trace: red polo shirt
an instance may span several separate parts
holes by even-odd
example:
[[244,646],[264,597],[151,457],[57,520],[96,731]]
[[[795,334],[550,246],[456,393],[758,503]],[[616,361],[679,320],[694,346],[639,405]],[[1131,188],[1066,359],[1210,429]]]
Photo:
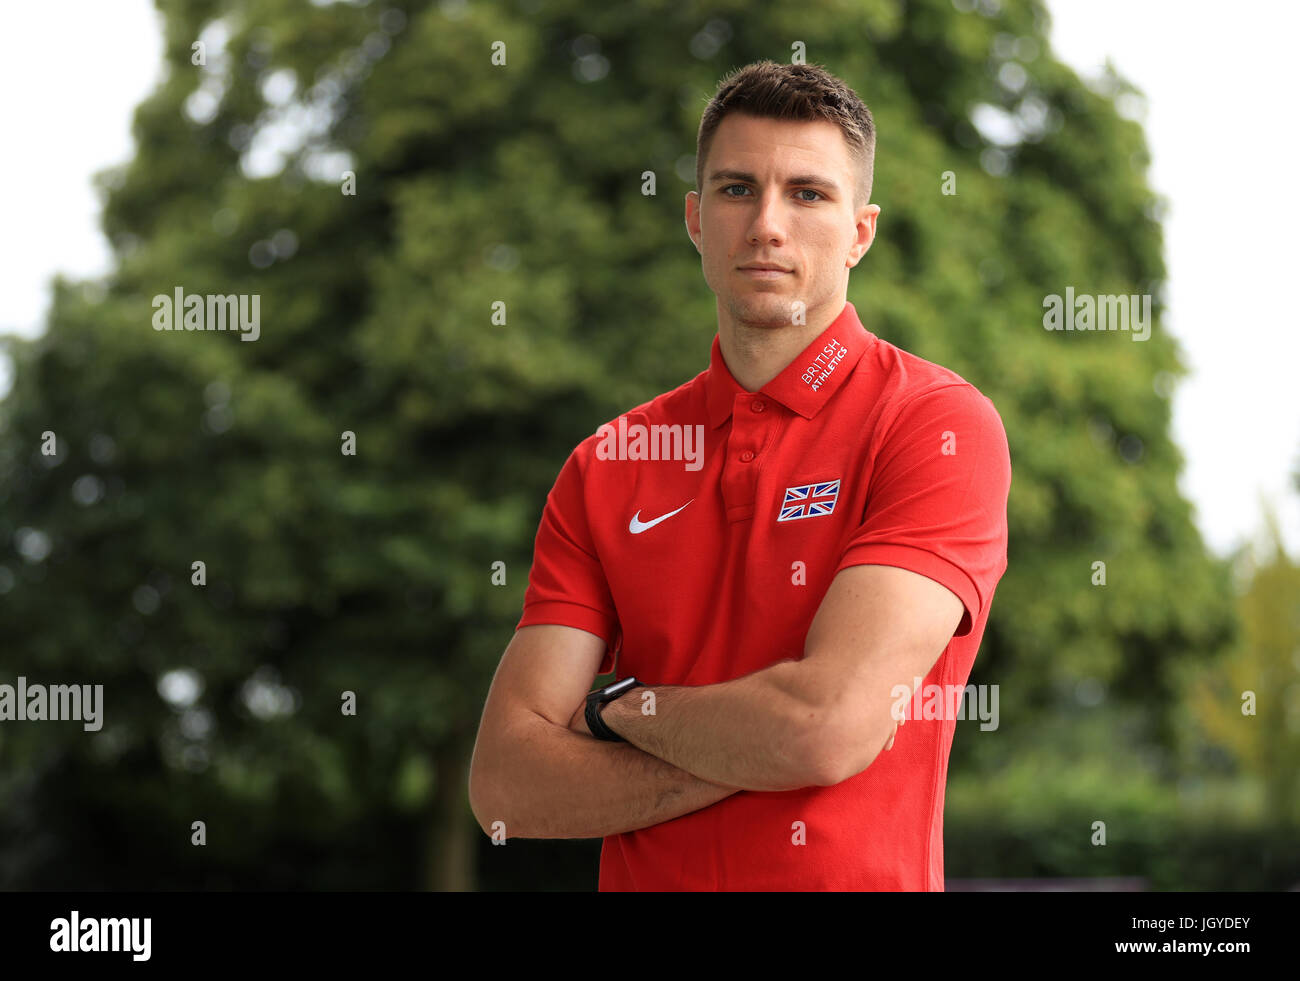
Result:
[[[923,683],[964,686],[974,661],[996,585],[1005,569],[1010,462],[1004,427],[990,400],[953,372],[915,357],[865,330],[850,302],[817,340],[759,392],[747,392],[728,372],[715,335],[710,368],[682,386],[628,412],[578,445],[561,470],[543,511],[520,625],[563,624],[600,635],[609,645],[599,673],[613,670],[651,685],[709,685],[740,677],[785,659],[802,657],[807,631],[836,571],[859,564],[897,565],[950,588],[966,607],[957,632]],[[779,792],[741,791],[709,807],[651,827],[604,838],[598,883],[601,890],[943,890],[942,819],[947,763],[956,722],[950,709],[939,719],[909,717],[892,746],[861,773],[836,785]]]

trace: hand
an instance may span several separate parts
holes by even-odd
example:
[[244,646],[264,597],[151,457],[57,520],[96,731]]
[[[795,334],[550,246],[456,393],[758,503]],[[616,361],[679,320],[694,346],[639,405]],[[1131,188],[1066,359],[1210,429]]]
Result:
[[892,749],[898,729],[905,723],[905,717],[900,717],[897,721],[894,729],[884,747],[884,750]]
[[586,703],[585,698],[578,707],[571,719],[568,728],[571,730],[587,736],[592,737],[592,734],[585,721],[585,713]]

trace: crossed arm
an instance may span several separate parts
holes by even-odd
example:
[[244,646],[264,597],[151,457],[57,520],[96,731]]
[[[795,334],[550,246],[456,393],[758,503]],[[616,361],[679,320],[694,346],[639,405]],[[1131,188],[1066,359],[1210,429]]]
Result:
[[803,660],[781,662],[740,678],[714,685],[638,687],[604,708],[602,717],[627,743],[595,741],[584,724],[585,693],[573,712],[557,708],[576,693],[552,691],[553,717],[518,711],[510,731],[485,748],[485,730],[506,728],[488,718],[500,709],[490,694],[471,769],[471,804],[485,832],[491,833],[495,816],[501,816],[508,835],[527,837],[597,837],[649,826],[706,807],[742,789],[768,791],[834,784],[864,770],[892,740],[898,721],[892,716],[893,688],[928,674],[960,622],[963,604],[950,590],[923,576],[893,566],[854,566],[837,573],[808,632]]
[[[897,567],[865,565],[839,571],[811,624],[802,661],[786,660],[740,678],[713,685],[639,687],[605,706],[601,715],[607,726],[634,746],[700,778],[749,790],[774,791],[837,783],[866,769],[892,738],[899,721],[891,714],[897,684],[912,691],[915,678],[927,675],[959,624],[964,605],[951,591],[926,577]],[[570,728],[588,735],[582,704],[570,721]]]

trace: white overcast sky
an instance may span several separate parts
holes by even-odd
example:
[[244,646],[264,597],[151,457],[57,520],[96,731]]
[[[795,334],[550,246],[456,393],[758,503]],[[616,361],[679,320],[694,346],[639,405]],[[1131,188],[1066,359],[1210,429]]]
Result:
[[[1300,317],[1284,298],[1297,279],[1299,204],[1289,173],[1297,143],[1290,101],[1297,90],[1294,40],[1300,27],[1300,5],[1269,0],[1241,0],[1229,8],[1199,0],[1049,0],[1055,53],[1087,78],[1108,58],[1146,94],[1153,186],[1171,203],[1166,228],[1169,314],[1164,325],[1180,339],[1192,373],[1175,395],[1174,437],[1188,461],[1180,486],[1195,507],[1198,524],[1211,547],[1222,552],[1255,535],[1261,524],[1261,500],[1273,502],[1292,552],[1300,541],[1300,498],[1288,480],[1300,457]],[[0,155],[0,185],[8,195],[0,247],[0,331],[32,336],[42,329],[50,278],[57,270],[76,278],[104,273],[110,256],[97,224],[98,203],[89,181],[92,172],[131,156],[130,114],[160,76],[160,23],[151,0],[71,0],[60,4],[8,3],[0,15],[0,100],[9,150]],[[31,42],[49,34],[49,16],[57,8],[67,28],[53,45]],[[6,366],[0,365],[0,394],[9,389]]]

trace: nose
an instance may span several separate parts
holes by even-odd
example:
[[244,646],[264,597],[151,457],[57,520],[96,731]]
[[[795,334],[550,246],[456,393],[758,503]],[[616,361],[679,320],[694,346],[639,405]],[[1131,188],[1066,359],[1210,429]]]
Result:
[[757,202],[752,222],[749,231],[749,242],[756,245],[766,242],[779,243],[784,241],[784,230],[781,193],[779,190],[768,190]]

